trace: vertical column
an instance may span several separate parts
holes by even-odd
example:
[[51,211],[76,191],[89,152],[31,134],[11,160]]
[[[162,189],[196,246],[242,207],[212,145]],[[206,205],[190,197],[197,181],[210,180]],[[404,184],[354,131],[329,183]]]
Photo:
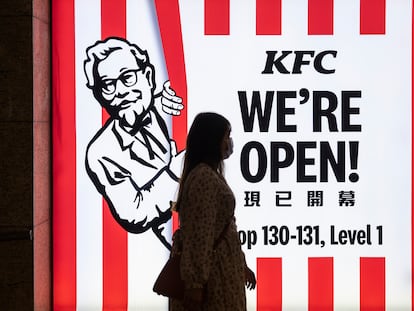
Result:
[[[114,220],[107,203],[103,198],[103,310],[126,310],[128,305],[128,265],[127,232]],[[126,0],[101,0],[101,31],[102,39],[112,36],[126,38]],[[108,118],[108,114],[103,109],[102,114],[102,124],[104,124]]]
[[34,310],[41,310],[48,311],[52,309],[51,302],[52,293],[51,282],[52,272],[50,268],[52,265],[51,251],[52,247],[51,220],[49,215],[52,215],[51,210],[51,192],[52,186],[50,177],[51,145],[50,141],[51,135],[50,131],[51,121],[50,115],[51,107],[50,87],[51,83],[50,68],[50,53],[51,49],[50,44],[50,5],[48,0],[33,0],[33,98],[33,201],[33,234],[35,238],[33,241],[33,250]]
[[257,258],[257,311],[263,311],[267,310],[282,311],[282,258]]
[[385,258],[374,258],[360,257],[360,311],[385,311]]
[[360,34],[385,34],[385,22],[386,24],[385,12],[386,0],[360,0]]
[[308,35],[333,35],[333,0],[308,0]]
[[230,21],[230,0],[204,0],[205,8],[204,14],[205,18],[205,35],[229,35]]
[[322,257],[318,258],[308,258],[308,311],[333,311],[333,257]]

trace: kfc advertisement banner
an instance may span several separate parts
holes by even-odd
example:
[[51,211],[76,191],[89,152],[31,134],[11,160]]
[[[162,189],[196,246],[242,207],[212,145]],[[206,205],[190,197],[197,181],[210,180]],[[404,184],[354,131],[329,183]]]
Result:
[[225,176],[236,197],[236,216],[240,238],[248,264],[256,273],[257,289],[246,293],[248,310],[413,310],[412,205],[412,54],[413,4],[410,0],[66,0],[52,0],[53,126],[53,271],[54,310],[168,310],[168,300],[152,292],[154,281],[169,255],[173,230],[178,226],[177,217],[171,214],[170,204],[176,197],[188,128],[197,113],[207,111],[219,112],[231,122],[234,153],[225,163]]

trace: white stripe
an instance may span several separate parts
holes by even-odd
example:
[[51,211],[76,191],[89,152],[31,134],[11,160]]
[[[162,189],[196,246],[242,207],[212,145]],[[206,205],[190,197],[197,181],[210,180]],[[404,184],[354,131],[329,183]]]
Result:
[[[412,277],[412,273],[410,265],[404,263],[405,259],[398,256],[386,256],[385,262],[386,294],[385,301],[386,299],[386,310],[411,310],[411,295]],[[410,258],[410,248],[406,248],[405,254],[406,258]]]
[[[307,39],[308,27],[308,0],[295,0],[291,1],[282,1],[282,36],[290,38],[297,38],[297,40],[303,39]],[[281,48],[277,47],[278,50],[287,49],[286,47]]]
[[360,299],[359,291],[360,287],[359,266],[359,257],[351,255],[352,256],[338,256],[334,257],[334,310],[340,311],[355,310],[359,310],[359,297]]
[[159,31],[157,15],[154,1],[146,0],[137,1],[129,0],[127,2],[127,39],[132,43],[134,43],[144,50],[147,50],[151,62],[156,69],[155,75],[157,87],[156,93],[162,91],[162,85],[168,78],[164,57],[162,43]]
[[253,39],[256,33],[256,1],[244,0],[230,0],[230,27],[229,32],[232,38],[237,37],[241,37],[242,41],[246,40]]
[[360,28],[359,18],[360,14],[360,0],[335,0],[334,3],[334,15],[333,19],[334,25],[334,36],[336,37],[341,36],[341,41],[346,39],[344,38],[349,38],[355,40],[359,36]]
[[[156,294],[151,290],[155,279],[168,257],[169,252],[161,243],[151,230],[142,234],[128,234],[128,310],[167,310],[167,299]],[[164,82],[168,80],[163,51],[161,38],[159,33],[157,16],[154,2],[149,0],[129,0],[127,3],[127,39],[132,43],[137,44],[142,50],[147,50],[151,63],[155,66],[156,89],[156,93],[162,91]],[[164,186],[157,184],[157,196],[173,198],[175,189],[171,189],[171,186]],[[171,134],[171,117],[159,110],[161,114],[166,120]],[[172,233],[167,233],[169,237]]]
[[91,91],[86,86],[86,80],[83,68],[83,63],[86,55],[85,51],[87,47],[93,44],[101,37],[100,0],[77,0],[75,4],[76,84],[76,135],[77,183],[76,187],[77,192],[77,310],[101,310],[102,306],[102,197],[97,191],[87,175],[85,169],[85,153],[87,145],[98,129],[102,126],[100,105],[94,98]]
[[294,255],[283,256],[282,261],[282,310],[302,310],[307,305],[308,297],[308,261],[307,257]]

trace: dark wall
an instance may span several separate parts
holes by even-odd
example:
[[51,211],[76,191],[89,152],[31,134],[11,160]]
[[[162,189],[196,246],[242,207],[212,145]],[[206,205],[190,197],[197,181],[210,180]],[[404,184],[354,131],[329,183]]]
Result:
[[34,192],[33,172],[34,164],[34,151],[33,66],[33,0],[3,0],[0,6],[0,142],[0,273],[0,310],[17,310],[21,311],[34,309],[34,255],[33,240],[31,236],[34,226],[33,218]]
[[33,154],[33,240],[34,292],[34,311],[46,311],[51,310],[51,300],[52,296],[51,283],[52,268],[51,259],[51,188],[51,180],[50,176],[51,168],[51,144],[50,140],[51,134],[51,80],[50,35],[51,31],[50,26],[50,0],[33,0],[33,49]]

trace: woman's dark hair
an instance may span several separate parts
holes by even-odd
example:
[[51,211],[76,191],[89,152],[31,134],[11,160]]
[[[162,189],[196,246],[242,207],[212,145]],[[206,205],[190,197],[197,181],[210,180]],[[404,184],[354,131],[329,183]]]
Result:
[[177,211],[179,210],[183,186],[189,174],[194,167],[201,163],[205,163],[221,174],[223,173],[223,157],[221,147],[222,142],[225,135],[231,128],[230,122],[224,117],[216,113],[208,112],[197,114],[192,124],[189,131],[186,142],[186,148],[182,175],[180,179],[178,196],[176,205],[175,207]]

